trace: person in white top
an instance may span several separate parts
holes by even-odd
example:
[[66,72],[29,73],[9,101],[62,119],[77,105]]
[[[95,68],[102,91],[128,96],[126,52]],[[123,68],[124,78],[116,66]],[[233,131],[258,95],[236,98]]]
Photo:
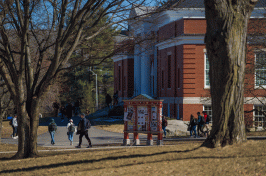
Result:
[[11,135],[13,139],[17,139],[18,138],[17,133],[18,124],[17,120],[17,116],[16,113],[12,119],[12,122],[13,134]]
[[73,134],[77,131],[74,124],[72,119],[70,119],[68,124],[67,125],[68,133],[67,131],[68,138],[70,141],[70,145],[73,145]]

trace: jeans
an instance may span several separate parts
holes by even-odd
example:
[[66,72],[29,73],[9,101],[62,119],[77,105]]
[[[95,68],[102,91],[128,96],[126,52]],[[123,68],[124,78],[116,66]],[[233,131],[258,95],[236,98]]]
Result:
[[12,133],[13,137],[17,136],[17,125],[16,127],[12,126],[13,128],[13,135]]
[[197,136],[196,129],[196,125],[194,126],[192,126],[190,130],[190,136],[192,136],[192,135],[193,130],[196,138]]
[[50,133],[51,137],[51,144],[55,144],[54,137],[55,131],[51,131]]
[[69,132],[68,138],[70,142],[71,141],[72,143],[73,139],[73,136],[74,132]]
[[162,128],[164,132],[164,136],[166,136],[166,126],[162,126]]

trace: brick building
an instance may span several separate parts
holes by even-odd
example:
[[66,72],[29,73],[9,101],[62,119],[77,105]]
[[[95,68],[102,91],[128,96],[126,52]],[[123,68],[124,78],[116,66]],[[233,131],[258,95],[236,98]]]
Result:
[[[116,80],[115,90],[119,91],[119,98],[124,99],[131,98],[124,92],[131,92],[131,95],[136,96],[140,94],[146,94],[155,98],[163,99],[163,114],[167,116],[188,121],[191,113],[196,115],[196,112],[206,111],[211,116],[212,114],[209,77],[209,65],[204,42],[204,38],[206,30],[206,24],[203,0],[187,0],[174,11],[167,11],[148,17],[140,22],[129,22],[129,34],[143,38],[151,34],[156,34],[156,42],[143,42],[142,44],[136,43],[134,49],[134,53],[127,57],[116,56],[114,60],[115,64],[121,67],[115,67],[115,75],[118,76],[120,81]],[[264,16],[265,10],[261,4],[257,4],[249,22],[246,66],[245,103],[244,107],[246,112],[255,109],[265,109],[264,103],[266,103],[266,90],[262,88],[266,87],[265,75],[266,77],[266,66],[263,64],[258,65],[258,63],[265,63],[266,59],[266,49],[263,48],[263,38],[266,22]],[[264,117],[261,113],[255,112],[246,113],[246,124],[250,127],[264,127]],[[131,14],[138,15],[138,14],[149,10],[144,7],[132,8]],[[134,80],[134,85],[127,83],[129,79]],[[192,3],[196,6],[191,7]],[[123,87],[124,82],[127,84]]]

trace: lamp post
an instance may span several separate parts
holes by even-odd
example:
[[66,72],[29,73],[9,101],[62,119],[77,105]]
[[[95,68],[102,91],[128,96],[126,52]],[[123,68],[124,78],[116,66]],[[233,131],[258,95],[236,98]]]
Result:
[[98,90],[97,81],[97,74],[91,70],[91,67],[89,71],[91,71],[93,74],[94,75],[96,76],[96,108],[98,111],[98,92],[97,88]]

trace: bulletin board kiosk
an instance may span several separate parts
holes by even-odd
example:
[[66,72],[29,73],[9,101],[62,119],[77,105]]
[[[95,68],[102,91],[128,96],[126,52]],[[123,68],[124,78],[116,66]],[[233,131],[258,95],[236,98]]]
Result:
[[140,145],[139,134],[140,133],[148,134],[147,135],[147,145],[153,145],[153,135],[157,135],[158,136],[157,141],[157,145],[163,145],[162,134],[163,134],[162,127],[162,109],[163,103],[162,105],[163,100],[156,100],[147,95],[143,94],[142,94],[130,100],[124,100],[124,136],[123,145],[130,145],[129,133],[133,133],[134,137],[133,142],[136,145]]

